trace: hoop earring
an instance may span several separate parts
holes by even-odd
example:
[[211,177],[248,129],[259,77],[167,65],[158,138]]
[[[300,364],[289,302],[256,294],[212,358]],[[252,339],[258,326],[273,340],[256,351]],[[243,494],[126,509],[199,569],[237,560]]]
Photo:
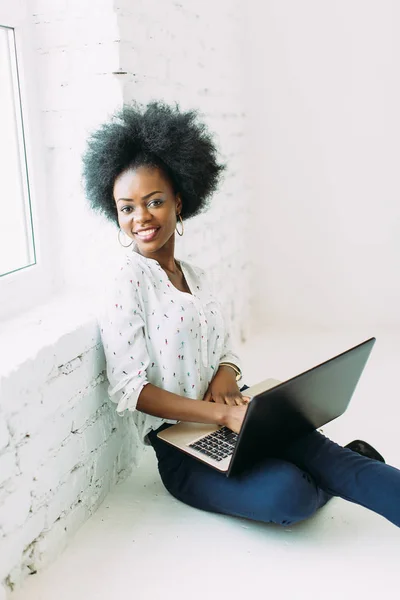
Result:
[[176,226],[176,230],[179,236],[183,236],[184,232],[184,226],[182,218],[180,214],[178,215],[177,215],[180,220],[182,226],[182,230],[181,234]]
[[122,244],[121,240],[120,239],[121,229],[119,229],[118,234],[118,240],[121,246],[125,248],[126,248],[130,247],[133,243],[133,240],[127,245]]

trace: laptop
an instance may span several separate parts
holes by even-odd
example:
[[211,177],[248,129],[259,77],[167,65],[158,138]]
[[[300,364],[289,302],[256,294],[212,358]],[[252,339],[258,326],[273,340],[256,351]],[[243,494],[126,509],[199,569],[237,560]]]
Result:
[[239,435],[223,426],[195,423],[181,422],[157,433],[159,438],[201,461],[229,476],[243,472],[267,457],[279,457],[286,446],[299,437],[315,430],[343,414],[347,408],[376,340],[374,337],[292,378],[282,382],[275,379],[267,379],[245,390],[242,394],[251,398]]

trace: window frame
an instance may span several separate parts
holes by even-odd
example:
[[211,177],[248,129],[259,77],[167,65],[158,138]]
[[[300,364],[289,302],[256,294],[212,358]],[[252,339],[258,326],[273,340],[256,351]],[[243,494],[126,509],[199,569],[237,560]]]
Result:
[[44,168],[44,158],[46,154],[42,124],[42,116],[35,75],[37,68],[35,45],[33,39],[33,21],[28,11],[28,3],[24,0],[15,3],[10,0],[0,6],[0,24],[14,29],[16,51],[18,64],[19,88],[25,143],[25,153],[30,195],[30,204],[36,259],[36,263],[19,269],[0,277],[0,327],[3,322],[46,302],[56,289],[55,272],[55,258],[50,245],[52,223],[46,210],[46,182]]

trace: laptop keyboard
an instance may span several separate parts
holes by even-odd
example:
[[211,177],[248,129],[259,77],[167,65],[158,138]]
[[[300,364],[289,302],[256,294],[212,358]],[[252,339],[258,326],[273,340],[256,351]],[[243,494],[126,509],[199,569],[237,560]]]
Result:
[[194,449],[219,462],[232,454],[237,441],[238,435],[226,427],[223,427],[218,430],[188,445]]

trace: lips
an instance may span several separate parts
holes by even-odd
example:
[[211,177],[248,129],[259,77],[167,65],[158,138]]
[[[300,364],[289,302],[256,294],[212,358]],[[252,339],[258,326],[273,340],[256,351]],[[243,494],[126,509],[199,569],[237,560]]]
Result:
[[147,229],[135,232],[134,233],[140,240],[145,241],[150,241],[155,238],[160,228],[161,227],[156,227],[154,228],[147,228]]

